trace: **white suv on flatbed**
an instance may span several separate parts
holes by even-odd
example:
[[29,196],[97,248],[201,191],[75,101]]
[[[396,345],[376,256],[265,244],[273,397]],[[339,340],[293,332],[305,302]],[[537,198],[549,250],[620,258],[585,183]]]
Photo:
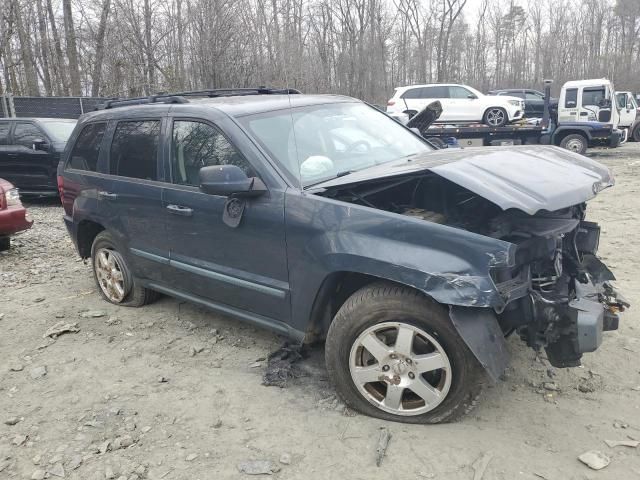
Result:
[[492,127],[500,127],[524,117],[524,102],[521,98],[506,96],[488,96],[469,86],[456,84],[427,84],[399,87],[395,88],[394,96],[387,103],[387,113],[417,113],[432,102],[437,100],[441,102],[443,110],[437,123],[466,122],[481,122]]

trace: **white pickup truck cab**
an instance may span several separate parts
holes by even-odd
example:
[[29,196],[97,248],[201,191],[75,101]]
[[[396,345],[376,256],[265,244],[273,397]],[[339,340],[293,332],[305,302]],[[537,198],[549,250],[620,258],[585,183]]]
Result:
[[[569,81],[564,84],[561,91],[558,104],[558,122],[598,122],[612,125],[612,129],[620,129],[622,133],[622,144],[626,141],[630,133],[629,129],[635,121],[637,103],[632,103],[633,97],[630,92],[622,92],[625,96],[618,97],[612,82],[606,79],[588,79],[590,80]],[[624,105],[619,104],[620,99],[624,101]]]

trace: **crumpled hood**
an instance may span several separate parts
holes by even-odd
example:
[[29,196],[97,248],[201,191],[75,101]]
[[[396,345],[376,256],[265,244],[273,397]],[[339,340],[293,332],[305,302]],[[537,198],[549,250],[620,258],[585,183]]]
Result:
[[605,166],[589,158],[558,147],[538,146],[490,147],[459,149],[443,149],[425,153],[407,160],[392,162],[363,170],[319,184],[314,188],[321,188],[358,183],[378,178],[385,178],[428,170],[481,196],[494,203],[504,210],[515,208],[532,215],[541,210],[554,211],[584,202],[592,198],[600,191],[614,184],[613,176]]

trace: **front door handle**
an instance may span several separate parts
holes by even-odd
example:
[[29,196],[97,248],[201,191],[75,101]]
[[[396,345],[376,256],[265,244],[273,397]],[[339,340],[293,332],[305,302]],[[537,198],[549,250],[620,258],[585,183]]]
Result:
[[101,198],[111,200],[117,199],[118,195],[114,193],[105,191],[98,191],[98,196]]
[[191,208],[178,205],[171,204],[166,206],[166,209],[172,214],[184,216],[192,216],[193,214],[193,209]]
[[588,112],[580,112],[580,116],[588,116]]

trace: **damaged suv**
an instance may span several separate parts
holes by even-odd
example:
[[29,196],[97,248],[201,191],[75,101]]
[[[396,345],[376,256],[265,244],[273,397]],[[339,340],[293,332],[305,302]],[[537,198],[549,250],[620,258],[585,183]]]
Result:
[[98,290],[109,303],[141,307],[160,292],[269,328],[303,343],[324,340],[328,373],[345,402],[358,411],[381,418],[412,423],[436,423],[455,419],[473,406],[487,375],[497,381],[508,362],[504,338],[515,332],[530,348],[546,350],[550,362],[557,367],[578,366],[583,353],[598,349],[604,331],[617,329],[619,312],[629,305],[612,287],[613,273],[596,257],[600,228],[586,219],[586,201],[614,183],[608,170],[593,160],[555,147],[534,146],[437,150],[419,136],[372,107],[351,98],[260,88],[193,92],[108,103],[103,110],[82,116],[72,136],[59,169],[59,183],[67,227],[82,258],[91,258]]

